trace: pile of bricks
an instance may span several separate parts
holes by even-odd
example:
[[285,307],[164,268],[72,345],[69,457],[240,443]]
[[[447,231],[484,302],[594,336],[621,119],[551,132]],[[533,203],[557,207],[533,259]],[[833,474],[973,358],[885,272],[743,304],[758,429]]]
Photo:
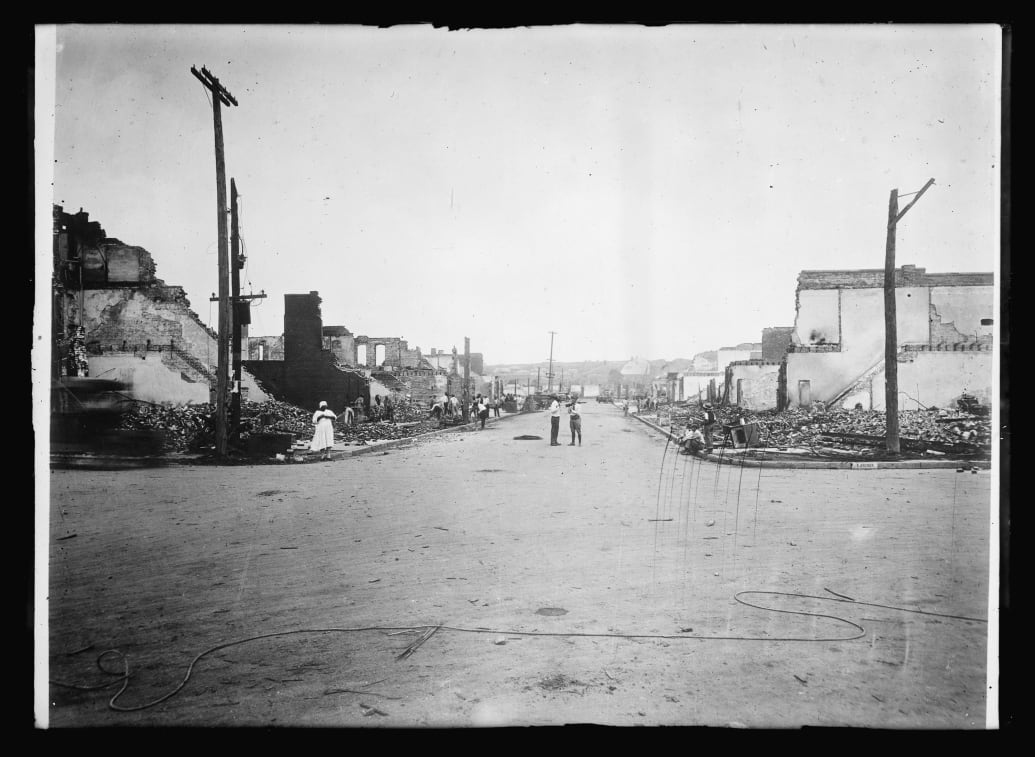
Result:
[[201,449],[214,443],[214,429],[211,417],[213,406],[209,403],[171,407],[136,402],[132,409],[122,416],[119,428],[130,430],[152,430],[161,432],[164,437],[163,448],[167,451],[183,452]]
[[[781,412],[769,411],[743,411],[735,407],[715,407],[714,411],[719,426],[737,425],[742,418],[746,423],[760,423],[763,442],[772,447],[791,447],[849,449],[865,446],[881,446],[886,436],[886,415],[884,411],[793,408]],[[956,452],[968,455],[987,455],[992,441],[991,421],[987,415],[977,415],[957,410],[932,410],[903,411],[899,413],[900,436],[903,452],[922,452],[929,448],[937,452]],[[693,405],[663,406],[656,420],[664,427],[700,427],[703,410]]]
[[[168,407],[144,403],[135,403],[132,409],[122,417],[119,427],[123,429],[160,431],[165,437],[164,450],[168,452],[184,452],[208,450],[215,444],[213,406],[209,403]],[[379,421],[346,426],[342,414],[335,423],[335,438],[337,443],[367,444],[372,442],[410,437],[440,428],[439,422],[431,419],[427,410],[412,403],[403,402],[396,408],[396,422]],[[266,433],[290,434],[300,441],[307,441],[313,434],[312,412],[284,402],[271,400],[259,403],[242,402],[239,437],[243,443],[253,434]]]

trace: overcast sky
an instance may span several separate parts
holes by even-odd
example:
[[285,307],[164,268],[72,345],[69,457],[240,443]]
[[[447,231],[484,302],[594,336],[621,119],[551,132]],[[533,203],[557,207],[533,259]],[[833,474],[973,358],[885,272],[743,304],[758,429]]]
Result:
[[[412,346],[463,349],[463,337],[491,363],[546,360],[553,330],[555,361],[678,357],[760,338],[763,327],[794,324],[796,275],[803,269],[883,268],[889,191],[911,192],[937,180],[898,227],[897,262],[939,271],[996,271],[999,252],[1000,30],[995,26],[559,26],[527,29],[450,31],[423,26],[382,29],[356,26],[115,26],[41,28],[38,48],[52,44],[54,113],[52,141],[54,202],[101,223],[108,235],[151,251],[163,281],[184,286],[195,310],[214,327],[217,314],[208,297],[217,290],[215,161],[211,99],[189,68],[206,66],[235,97],[240,107],[222,108],[227,172],[241,192],[241,233],[248,256],[243,288],[270,295],[253,313],[252,336],[283,333],[283,294],[320,291],[324,322],[371,336],[404,336]],[[44,107],[51,93],[47,85],[36,96]]]

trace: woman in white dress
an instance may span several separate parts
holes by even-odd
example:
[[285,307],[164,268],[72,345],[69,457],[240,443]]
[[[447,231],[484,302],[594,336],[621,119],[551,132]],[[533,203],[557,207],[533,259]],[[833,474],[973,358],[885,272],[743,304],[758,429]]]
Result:
[[337,416],[329,410],[325,401],[321,401],[318,409],[313,416],[313,421],[315,428],[314,435],[310,445],[310,450],[316,452],[323,452],[322,460],[329,460],[329,452],[334,443],[333,432],[333,422]]

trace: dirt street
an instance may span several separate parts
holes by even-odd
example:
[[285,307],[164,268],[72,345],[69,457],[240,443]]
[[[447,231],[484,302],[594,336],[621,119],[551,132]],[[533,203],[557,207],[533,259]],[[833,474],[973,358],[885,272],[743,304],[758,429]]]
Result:
[[[546,413],[503,418],[482,431],[445,434],[404,447],[323,463],[219,468],[183,466],[123,471],[53,471],[51,477],[49,678],[63,683],[109,687],[90,691],[50,686],[49,726],[350,726],[395,727],[585,723],[793,727],[805,725],[941,729],[984,728],[990,483],[988,470],[778,470],[703,463],[674,452],[657,433],[607,404],[585,405],[582,446],[568,447],[567,420],[562,418],[561,447],[551,447]],[[131,676],[125,689],[110,708],[125,663]]]

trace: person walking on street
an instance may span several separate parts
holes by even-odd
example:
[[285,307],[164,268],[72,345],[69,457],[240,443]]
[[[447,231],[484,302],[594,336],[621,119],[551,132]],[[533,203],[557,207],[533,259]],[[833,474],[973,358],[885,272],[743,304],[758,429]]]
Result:
[[560,407],[557,395],[552,395],[549,408],[551,423],[551,435],[550,446],[560,446],[558,441],[560,414]]
[[568,408],[571,436],[571,443],[567,446],[575,446],[576,434],[578,438],[578,446],[581,446],[581,421],[580,408],[578,400],[578,395],[575,395],[567,406]]
[[323,453],[321,460],[329,460],[329,451],[334,446],[333,429],[333,422],[337,416],[329,409],[325,401],[320,401],[318,410],[313,414],[314,434],[309,450]]
[[502,401],[501,397],[497,396],[493,402],[494,417],[500,417],[500,413]]

